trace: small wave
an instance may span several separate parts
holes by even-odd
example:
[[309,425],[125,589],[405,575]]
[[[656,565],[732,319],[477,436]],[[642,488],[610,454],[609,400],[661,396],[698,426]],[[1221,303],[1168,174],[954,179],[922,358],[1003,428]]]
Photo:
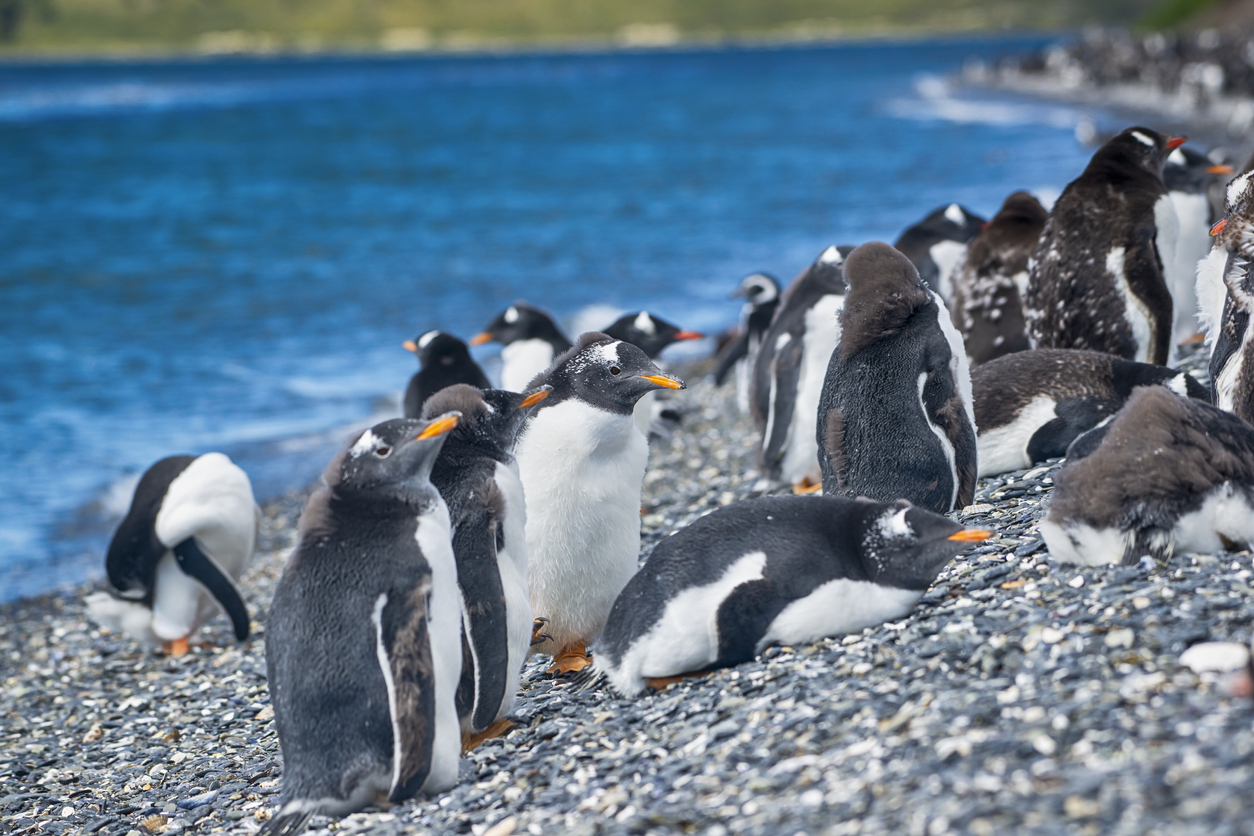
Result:
[[1086,117],[1081,111],[1070,107],[996,98],[978,98],[970,94],[960,95],[957,86],[942,77],[925,75],[917,79],[915,85],[916,97],[892,99],[884,106],[887,113],[895,118],[926,121],[948,121],[958,123],[1008,126],[1039,125],[1071,131]]

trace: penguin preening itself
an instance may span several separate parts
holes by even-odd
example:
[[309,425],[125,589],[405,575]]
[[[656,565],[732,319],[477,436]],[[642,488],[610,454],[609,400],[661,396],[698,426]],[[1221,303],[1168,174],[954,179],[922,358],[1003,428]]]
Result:
[[621,695],[631,696],[667,678],[744,663],[773,643],[796,645],[855,631],[907,615],[944,567],[969,542],[984,540],[991,532],[967,529],[943,517],[912,506],[903,499],[890,504],[834,497],[769,496],[742,501],[717,509],[661,541],[618,597],[596,648],[595,667]]
[[720,351],[714,377],[715,386],[722,386],[728,374],[734,370],[737,390],[737,403],[742,413],[748,414],[750,410],[749,401],[753,369],[762,340],[771,323],[780,301],[780,284],[774,276],[766,273],[754,273],[744,278],[732,296],[747,299],[742,309],[739,328],[734,338]]
[[1192,340],[1201,330],[1197,315],[1198,302],[1195,290],[1196,273],[1199,261],[1206,257],[1211,248],[1210,229],[1216,220],[1213,216],[1209,189],[1219,176],[1234,173],[1231,165],[1216,164],[1206,155],[1186,147],[1178,147],[1170,153],[1163,169],[1163,178],[1178,219],[1178,234],[1174,263],[1167,272],[1173,302],[1174,318],[1172,345],[1176,346]]
[[1028,468],[1031,464],[1063,456],[1073,440],[1119,411],[1137,386],[1163,385],[1179,395],[1209,401],[1210,391],[1190,375],[1170,368],[1121,359],[1105,353],[1072,349],[1036,349],[1008,355],[977,367],[971,372],[976,420],[980,477]]
[[487,376],[471,356],[467,345],[457,337],[434,329],[425,333],[413,341],[405,341],[402,346],[416,355],[421,365],[420,370],[410,380],[403,401],[403,416],[407,418],[418,418],[422,413],[423,402],[434,393],[449,386],[461,383],[482,389],[491,388]]
[[762,341],[753,370],[751,412],[760,435],[757,461],[767,477],[791,482],[799,493],[816,490],[821,480],[815,436],[816,414],[830,356],[840,339],[840,313],[845,301],[844,259],[854,248],[830,246],[785,289],[775,316]]
[[1052,209],[1031,262],[1025,304],[1028,333],[1034,347],[1091,349],[1142,362],[1165,365],[1172,353],[1173,305],[1167,273],[1174,267],[1179,222],[1161,174],[1168,154],[1186,141],[1183,137],[1168,137],[1145,127],[1128,128],[1100,147],[1081,176],[1067,185]]
[[921,281],[912,263],[901,253],[881,241],[858,246],[845,261],[845,278],[849,288],[841,318],[841,340],[830,360],[817,413],[817,441],[825,495],[866,496],[883,502],[903,497],[923,509],[943,513],[959,509],[971,503],[976,483],[977,449],[970,372],[962,342],[939,296]]
[[952,293],[952,275],[966,257],[968,243],[978,234],[986,220],[956,202],[933,210],[922,220],[903,231],[893,246],[905,255],[915,266],[924,282],[944,300],[949,300]]
[[528,413],[550,394],[548,386],[525,394],[458,384],[442,390],[427,400],[423,414],[428,420],[454,411],[462,415],[456,427],[449,432],[429,477],[449,509],[453,548],[462,600],[463,661],[457,703],[465,750],[506,730],[510,724],[504,718],[512,710],[530,645],[533,624],[528,585],[524,493],[513,451],[516,435]]
[[458,415],[451,412],[431,422],[394,418],[364,431],[324,472],[324,486],[310,497],[300,519],[298,545],[284,569],[271,603],[266,638],[267,676],[284,763],[279,808],[263,830],[269,834],[297,834],[313,814],[344,815],[381,800],[396,802],[456,784],[461,743],[455,698],[462,669],[461,610],[448,510],[428,476],[448,432],[458,424]]
[[1028,279],[1028,262],[1034,251],[1048,214],[1038,200],[1029,193],[1020,191],[1008,196],[999,211],[968,245],[965,259],[954,273],[949,307],[954,321],[963,337],[966,352],[974,366],[1000,356],[1029,348],[1022,302]]
[[1251,275],[1251,262],[1254,258],[1254,172],[1246,172],[1234,179],[1227,189],[1225,203],[1226,216],[1211,228],[1216,243],[1211,252],[1198,266],[1196,283],[1200,318],[1211,353],[1209,367],[1214,404],[1249,421],[1254,421],[1254,330],[1251,326],[1251,315],[1254,311],[1254,279]]
[[1239,550],[1254,546],[1254,428],[1236,416],[1197,400],[1182,398],[1161,386],[1139,387],[1111,422],[1078,439],[1069,451],[1066,464],[1056,473],[1054,490],[1040,531],[1052,557],[1060,561],[1090,566],[1117,563],[1133,564],[1144,554],[1163,562],[1175,552]]
[[160,644],[172,655],[186,654],[190,637],[220,608],[231,619],[234,635],[241,641],[249,636],[249,615],[236,584],[255,547],[260,515],[247,475],[221,452],[196,456],[172,456],[156,462],[142,476],[136,488],[131,507],[112,538],[106,557],[106,571],[112,590],[90,594],[85,601],[90,616],[103,626],[129,634],[138,640]]
[[[656,361],[663,350],[676,342],[703,339],[705,334],[680,328],[645,311],[623,315],[602,332],[608,336],[638,346],[649,359]],[[641,398],[634,409],[635,421],[646,438],[650,436],[658,405],[653,391]],[[667,431],[659,430],[660,434],[669,435]]]
[[518,392],[526,390],[531,380],[549,367],[557,356],[570,348],[571,344],[548,313],[525,303],[519,302],[510,306],[491,321],[485,330],[470,339],[470,345],[476,346],[492,341],[502,343],[501,388]]
[[526,536],[532,609],[535,615],[549,620],[543,631],[550,637],[535,648],[554,657],[553,669],[567,672],[587,666],[586,647],[600,632],[616,596],[637,568],[640,538],[641,487],[648,456],[648,443],[633,420],[633,407],[645,393],[659,389],[684,389],[684,382],[663,373],[638,347],[595,332],[584,334],[547,372],[534,380],[531,387],[552,386],[552,392],[528,418],[514,448],[527,503]]

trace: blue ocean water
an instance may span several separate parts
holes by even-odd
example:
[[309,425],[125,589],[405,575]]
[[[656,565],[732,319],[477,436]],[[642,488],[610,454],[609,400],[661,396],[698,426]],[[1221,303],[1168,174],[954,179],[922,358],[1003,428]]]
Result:
[[101,576],[103,551],[141,470],[164,455],[222,449],[246,467],[261,498],[311,483],[352,426],[398,413],[397,396],[416,365],[399,343],[435,326],[469,336],[509,301],[524,297],[569,318],[592,305],[650,309],[690,329],[717,329],[735,321],[738,306],[726,297],[741,275],[763,268],[790,279],[827,244],[887,239],[937,205],[957,200],[990,215],[1015,188],[1053,196],[1083,168],[1089,154],[1072,136],[1082,111],[951,86],[941,79],[966,61],[1040,45],[1040,38],[634,53],[391,58],[387,57],[0,65],[0,600]]

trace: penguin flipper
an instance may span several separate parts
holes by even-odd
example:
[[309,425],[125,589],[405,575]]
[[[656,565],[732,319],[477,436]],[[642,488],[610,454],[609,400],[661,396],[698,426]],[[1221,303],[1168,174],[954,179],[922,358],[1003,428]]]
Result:
[[234,581],[207,555],[199,548],[193,537],[189,537],[172,548],[181,571],[203,584],[223,609],[231,621],[236,639],[242,641],[247,639],[250,631],[248,610]]
[[739,360],[747,357],[749,346],[749,335],[747,329],[741,329],[736,339],[727,345],[720,354],[714,374],[714,381],[716,386],[722,386],[728,375]]
[[762,440],[762,462],[769,472],[773,474],[787,447],[791,434],[797,392],[799,384],[803,354],[803,339],[797,338],[792,340],[776,354],[772,367],[766,425]]
[[977,474],[976,452],[977,446],[974,429],[967,417],[966,410],[947,363],[939,372],[930,373],[920,396],[929,421],[943,432],[953,449],[955,458],[954,466],[957,483],[956,499],[952,510],[960,509],[970,504],[974,496]]
[[484,730],[494,722],[504,700],[509,666],[509,643],[505,593],[499,570],[498,533],[503,531],[503,501],[494,480],[488,479],[474,492],[484,504],[484,513],[475,514],[459,524],[453,539],[454,551],[458,558],[458,580],[464,601],[463,624],[463,671],[458,693],[459,712],[469,715],[473,729]]
[[379,660],[388,688],[394,747],[393,779],[388,798],[395,803],[410,798],[419,792],[430,773],[435,735],[435,672],[428,627],[429,597],[431,589],[431,576],[426,572],[411,589],[396,588],[380,597],[375,607],[374,618],[377,634]]

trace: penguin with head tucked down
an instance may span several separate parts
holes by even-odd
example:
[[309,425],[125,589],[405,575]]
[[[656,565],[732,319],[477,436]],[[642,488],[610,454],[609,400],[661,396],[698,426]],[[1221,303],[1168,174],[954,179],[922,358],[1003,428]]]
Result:
[[1210,229],[1217,219],[1213,217],[1210,195],[1212,185],[1222,176],[1233,173],[1233,166],[1214,163],[1209,156],[1187,147],[1178,147],[1169,154],[1163,170],[1163,178],[1178,219],[1178,235],[1173,262],[1165,271],[1173,302],[1174,316],[1172,345],[1176,346],[1193,340],[1201,331],[1197,315],[1198,302],[1195,290],[1196,274],[1199,262],[1206,257],[1211,248]]
[[414,341],[404,341],[403,348],[416,354],[422,368],[410,380],[403,401],[403,415],[407,418],[417,418],[422,414],[424,401],[437,391],[456,384],[466,384],[479,388],[490,388],[487,376],[471,356],[467,345],[455,336],[436,330],[424,333]]
[[766,273],[754,273],[743,279],[732,297],[745,297],[746,302],[742,310],[739,328],[732,340],[720,351],[714,377],[716,387],[722,385],[734,369],[737,389],[737,403],[742,413],[748,414],[752,372],[762,340],[771,323],[780,301],[780,286],[778,280]]
[[817,440],[825,494],[863,496],[882,501],[904,498],[925,509],[943,514],[969,505],[975,492],[977,450],[969,366],[962,342],[938,295],[923,283],[909,259],[883,242],[872,242],[856,248],[845,262],[845,276],[849,289],[841,316],[842,331],[839,345],[831,357],[818,410]]
[[1199,301],[1199,317],[1211,352],[1209,368],[1214,404],[1249,421],[1254,421],[1254,330],[1251,326],[1251,316],[1254,312],[1254,278],[1251,274],[1251,263],[1254,259],[1254,172],[1246,172],[1234,179],[1227,189],[1225,203],[1226,216],[1211,228],[1216,243],[1210,254],[1198,265],[1196,290]]
[[[681,328],[644,311],[623,315],[602,332],[606,335],[639,347],[649,359],[656,361],[663,350],[676,342],[703,339],[705,334]],[[634,412],[635,420],[642,433],[649,438],[661,405],[657,401],[655,392],[649,392],[637,402]],[[658,430],[661,434],[668,435],[668,431]]]
[[447,507],[428,477],[447,433],[458,424],[458,414],[450,413],[431,421],[391,419],[364,431],[345,452],[334,458],[324,474],[324,486],[309,499],[299,523],[299,543],[281,575],[270,609],[266,639],[267,676],[284,763],[279,807],[262,832],[276,836],[298,833],[313,814],[344,815],[379,801],[396,802],[456,784],[461,743],[455,697],[461,673],[461,604]]
[[953,272],[965,261],[968,243],[978,234],[986,220],[956,202],[934,210],[922,220],[903,231],[893,246],[905,255],[915,266],[924,282],[944,300],[951,299]]
[[85,602],[90,616],[101,625],[162,646],[172,655],[187,653],[191,636],[220,608],[231,619],[234,635],[241,641],[249,636],[249,615],[236,583],[254,549],[260,516],[247,475],[224,454],[210,453],[199,456],[172,456],[154,463],[138,482],[130,510],[114,534],[106,556],[106,571],[112,589],[89,595]]
[[526,303],[518,302],[509,307],[492,320],[484,331],[474,336],[469,343],[474,347],[494,340],[504,345],[502,352],[501,388],[511,391],[524,391],[534,377],[548,368],[556,356],[572,347],[570,342],[547,313]]

